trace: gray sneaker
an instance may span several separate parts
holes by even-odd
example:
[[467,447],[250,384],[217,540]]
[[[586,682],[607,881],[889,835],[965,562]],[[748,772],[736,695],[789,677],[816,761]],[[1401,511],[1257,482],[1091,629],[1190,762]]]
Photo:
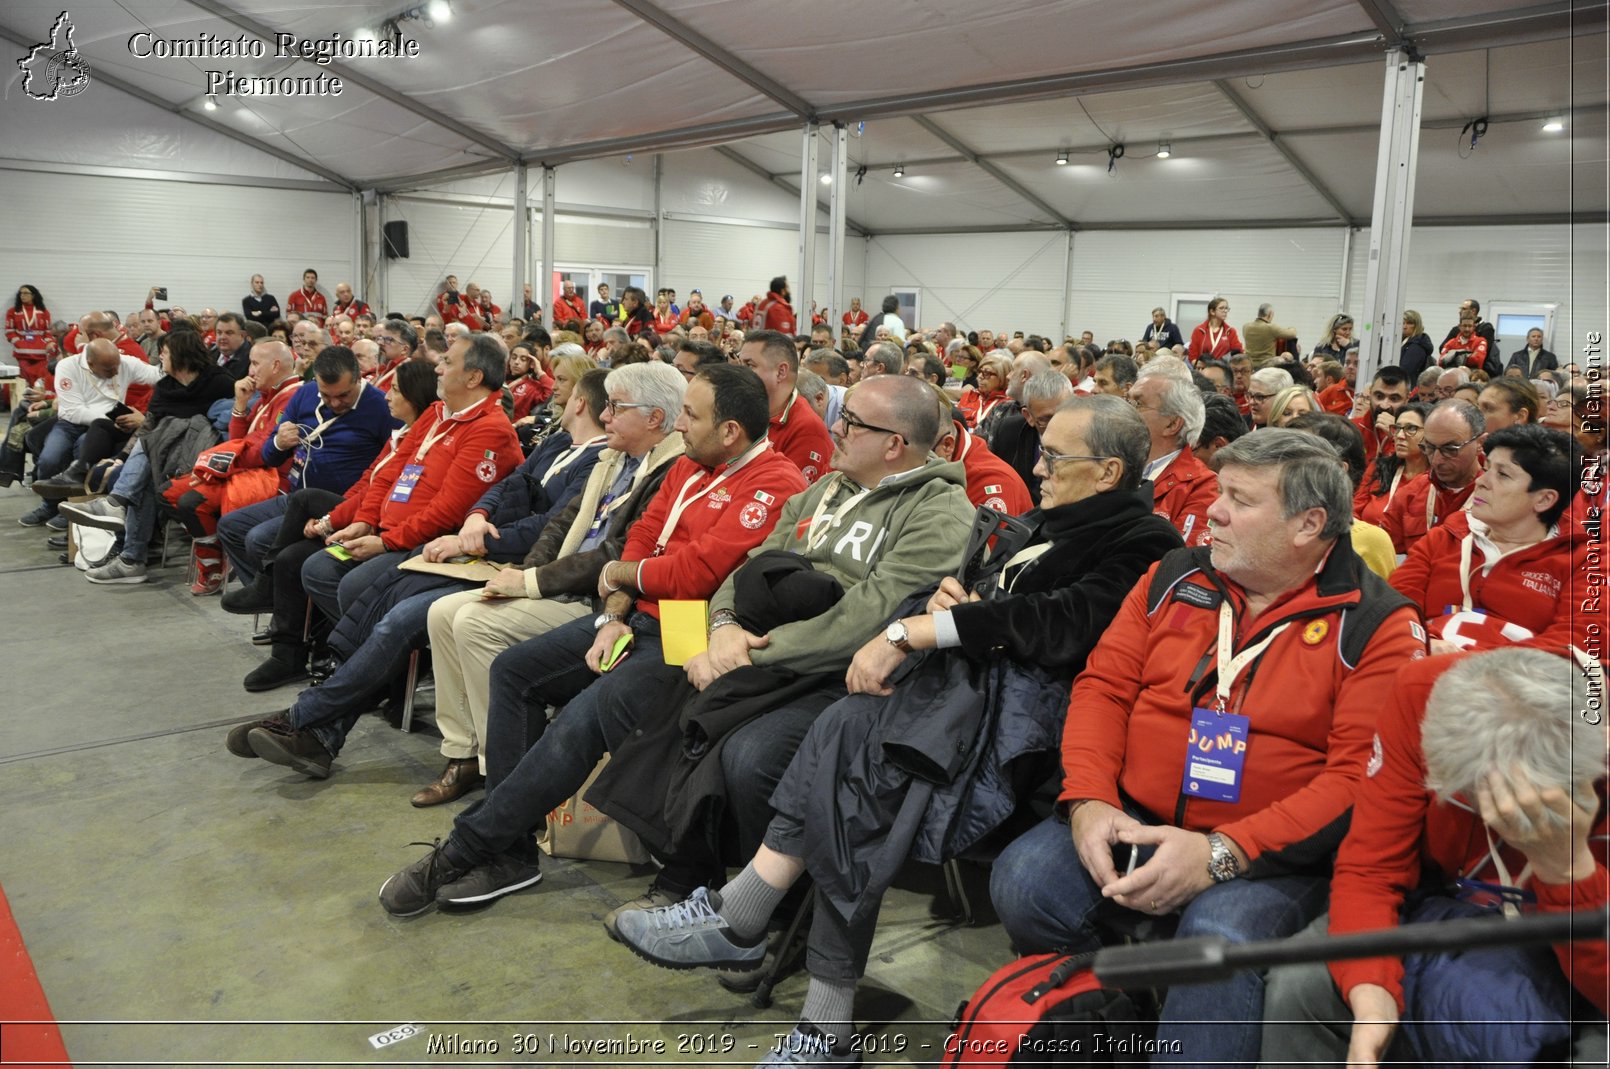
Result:
[[65,503],[60,506],[60,512],[73,522],[96,528],[116,531],[124,528],[125,522],[126,510],[108,497],[101,497],[87,502],[77,503]]
[[757,1069],[779,1066],[854,1066],[863,1064],[859,1052],[837,1050],[834,1038],[821,1032],[808,1022],[802,1021],[763,1059],[757,1065]]
[[488,904],[503,896],[534,885],[542,879],[538,862],[501,854],[488,863],[476,866],[460,878],[439,888],[435,897],[436,905],[446,907],[464,907]]
[[147,565],[142,562],[128,562],[119,556],[113,558],[105,564],[87,571],[85,575],[89,582],[102,585],[144,583],[147,578]]
[[435,907],[437,891],[443,886],[463,877],[470,869],[453,863],[445,848],[447,843],[438,838],[432,843],[417,842],[409,845],[431,846],[430,853],[389,877],[379,890],[379,899],[384,909],[393,916],[408,917],[417,915]]
[[66,532],[68,525],[67,519],[58,513],[45,521],[45,526],[52,531],[61,532]]
[[764,933],[747,944],[737,938],[719,913],[719,899],[707,888],[698,888],[683,902],[654,909],[624,912],[616,919],[620,942],[644,959],[666,968],[685,969],[704,967],[729,970],[749,968],[764,959],[766,944]]
[[645,911],[675,904],[684,900],[685,895],[674,893],[664,888],[656,881],[649,887],[645,893],[615,908],[604,917],[603,924],[609,937],[616,942],[620,942],[620,936],[617,928],[619,917],[629,911]]

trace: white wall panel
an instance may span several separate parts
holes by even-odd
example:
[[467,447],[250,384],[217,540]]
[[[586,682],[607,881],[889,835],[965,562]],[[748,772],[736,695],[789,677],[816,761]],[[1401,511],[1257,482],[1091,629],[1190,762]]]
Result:
[[[798,230],[673,219],[666,221],[662,249],[662,282],[676,289],[681,299],[693,288],[701,289],[708,304],[715,306],[724,294],[733,294],[736,308],[757,294],[764,294],[769,280],[780,273],[793,280],[797,291]],[[846,246],[844,296],[846,308],[850,297],[862,295],[863,271],[862,241],[851,237]],[[815,298],[819,304],[827,303],[827,265],[828,245],[826,233],[818,233],[815,256],[816,278]]]
[[151,285],[168,286],[171,301],[194,313],[207,306],[238,311],[252,274],[264,274],[269,290],[283,301],[299,286],[305,267],[318,269],[322,287],[331,292],[336,282],[352,279],[357,216],[351,194],[275,189],[0,170],[0,202],[28,209],[10,211],[0,234],[0,263],[7,264],[8,290],[25,281],[40,286],[55,317],[71,321],[92,309],[112,308],[123,314],[141,306]]
[[864,303],[871,311],[891,289],[916,286],[921,292],[921,320],[925,328],[949,319],[965,330],[1009,328],[1054,335],[1062,318],[1066,234],[1060,232],[989,235],[899,236],[876,237],[868,243]]
[[[409,224],[410,259],[389,261],[387,309],[410,314],[424,314],[446,274],[456,274],[462,287],[473,281],[492,291],[495,302],[507,311],[519,303],[511,301],[513,254],[513,213],[508,205],[473,206],[411,198],[394,198],[388,202],[388,220],[405,219]],[[555,256],[559,262],[601,266],[652,266],[653,232],[647,222],[572,219],[560,216],[555,225]],[[541,254],[541,212],[533,212],[530,253],[533,273]]]
[[[1474,297],[1486,310],[1495,301],[1560,303],[1553,334],[1553,351],[1564,361],[1568,351],[1580,351],[1587,331],[1607,332],[1606,229],[1601,225],[1505,226],[1416,228],[1411,237],[1405,306],[1420,312],[1434,341],[1439,342],[1456,322],[1460,301]],[[1349,287],[1355,314],[1361,313],[1369,244],[1368,229],[1356,235],[1349,266]]]

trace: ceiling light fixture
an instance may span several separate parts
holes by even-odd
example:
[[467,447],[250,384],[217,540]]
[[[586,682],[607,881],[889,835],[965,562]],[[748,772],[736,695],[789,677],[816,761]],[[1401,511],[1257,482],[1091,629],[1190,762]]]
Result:
[[378,39],[378,33],[373,27],[367,26],[363,26],[358,29],[354,35],[356,40],[361,41],[368,41]]
[[1544,132],[1554,133],[1563,131],[1564,127],[1564,119],[1560,116],[1552,116],[1547,119],[1542,128]]
[[204,100],[202,105],[205,111],[214,111],[218,110],[218,105],[215,99],[211,96],[207,96]]
[[1166,142],[1160,142],[1156,154],[1159,159],[1167,159],[1172,155],[1170,143]]
[[445,23],[451,20],[453,14],[453,10],[448,0],[430,0],[426,7],[427,14],[435,23]]
[[833,180],[831,173],[823,173],[820,177],[821,184],[831,184]]
[[897,164],[893,171],[893,177],[898,179],[903,177],[905,173],[904,165]]
[[1056,164],[1063,167],[1069,163],[1069,152],[1066,150],[1061,150],[1056,160]]

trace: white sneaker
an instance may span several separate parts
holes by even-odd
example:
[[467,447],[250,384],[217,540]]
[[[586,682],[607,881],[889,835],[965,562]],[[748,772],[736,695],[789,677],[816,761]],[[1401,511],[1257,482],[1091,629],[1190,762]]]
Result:
[[142,562],[136,563],[126,561],[119,556],[115,556],[107,563],[89,570],[85,574],[89,582],[99,584],[133,584],[146,582],[147,577],[147,565]]
[[62,504],[59,510],[61,514],[65,514],[70,521],[105,530],[121,530],[125,525],[126,510],[112,501],[111,497],[101,497],[87,502]]

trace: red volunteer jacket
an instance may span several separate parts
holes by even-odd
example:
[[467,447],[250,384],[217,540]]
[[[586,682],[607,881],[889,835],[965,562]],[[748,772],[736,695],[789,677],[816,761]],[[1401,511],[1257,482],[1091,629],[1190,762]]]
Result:
[[481,332],[486,328],[479,314],[479,306],[469,305],[463,294],[459,293],[459,301],[455,304],[447,304],[447,295],[444,291],[435,297],[435,306],[445,325],[454,322],[462,322],[473,332]]
[[[428,438],[435,435],[444,419],[444,404],[440,400],[415,422],[382,473],[376,472],[361,497],[350,497],[332,512],[332,524],[337,530],[353,522],[366,522],[377,530],[388,549],[411,549],[436,536],[455,532],[470,509],[488,487],[515,469],[524,459],[516,434],[494,396],[477,403],[465,413],[445,422],[455,425],[429,448],[422,461],[417,459]],[[394,500],[397,485],[407,468],[418,463],[424,468],[405,500]]]
[[318,325],[322,325],[328,313],[327,298],[316,290],[310,296],[304,289],[298,288],[286,302],[287,311],[294,312],[311,319]]
[[1373,492],[1376,482],[1377,462],[1370,460],[1354,499],[1354,513],[1356,518],[1368,523],[1384,527],[1384,515],[1391,502],[1414,480],[1399,469],[1395,487],[1389,482],[1386,491],[1378,495]]
[[1218,495],[1217,476],[1187,446],[1154,478],[1154,513],[1164,518],[1180,532],[1187,546],[1198,546],[1211,544],[1206,511]]
[[778,331],[791,336],[796,333],[796,320],[793,310],[786,299],[774,292],[769,292],[753,313],[757,317],[764,316],[764,329]]
[[[1425,536],[1430,528],[1442,523],[1465,506],[1473,492],[1475,480],[1460,490],[1451,490],[1433,482],[1428,470],[1401,487],[1391,504],[1386,507],[1380,524],[1390,536],[1398,553],[1407,554]],[[1427,505],[1434,488],[1436,496],[1429,525],[1427,521]]]
[[26,355],[43,359],[49,345],[51,316],[48,310],[40,305],[20,309],[8,309],[5,314],[5,337],[12,345],[14,354],[20,358]]
[[[1474,527],[1485,534],[1484,525],[1461,511],[1420,540],[1389,580],[1393,587],[1417,604],[1432,637],[1441,637],[1469,649],[1490,649],[1512,644],[1554,650],[1571,645],[1590,649],[1589,627],[1599,614],[1578,611],[1581,590],[1573,597],[1573,585],[1589,573],[1586,542],[1573,554],[1568,530],[1498,558],[1489,571],[1480,541],[1473,541],[1469,583],[1473,608],[1482,611],[1482,618],[1456,617],[1462,607],[1461,544]],[[1531,632],[1528,637],[1505,629],[1505,624]]]
[[[631,526],[621,560],[639,562],[636,585],[640,593],[635,607],[659,619],[659,600],[704,600],[710,598],[753,549],[771,533],[787,499],[807,486],[798,468],[777,451],[767,448],[711,489],[721,473],[705,468],[684,455],[675,461],[641,517]],[[656,546],[675,502],[690,494],[691,498],[660,554],[655,556]]]
[[1456,334],[1453,338],[1448,339],[1440,348],[1438,356],[1438,365],[1449,366],[1449,354],[1458,351],[1467,351],[1469,354],[1464,365],[1473,369],[1483,369],[1488,351],[1488,341],[1479,334],[1474,334],[1469,338],[1463,338]]
[[343,315],[355,319],[358,315],[372,315],[370,306],[360,299],[355,298],[347,304],[336,303],[331,310],[331,315]]
[[1347,417],[1351,411],[1354,403],[1354,391],[1344,382],[1332,385],[1319,392],[1317,396],[1322,409],[1326,412]]
[[1204,358],[1210,357],[1220,359],[1226,358],[1233,353],[1244,351],[1244,346],[1238,334],[1234,328],[1226,324],[1216,339],[1211,338],[1205,322],[1193,329],[1187,352],[1190,362],[1194,363]]
[[1020,516],[1032,509],[1036,503],[1018,472],[990,450],[983,439],[969,432],[959,423],[954,423],[958,437],[958,449],[952,459],[962,463],[965,471],[967,497],[974,506],[986,506],[1009,515]]
[[771,418],[769,426],[769,436],[774,450],[791,459],[801,471],[808,485],[813,483],[830,470],[830,460],[833,450],[832,439],[825,425],[812,407],[795,390],[782,415]]
[[[1420,660],[1403,667],[1378,719],[1375,754],[1359,789],[1350,830],[1338,853],[1331,889],[1329,932],[1334,935],[1396,927],[1405,895],[1424,883],[1431,886],[1467,874],[1487,882],[1496,882],[1479,813],[1440,802],[1425,787],[1426,769],[1419,731],[1429,693],[1438,677],[1467,653]],[[1607,902],[1606,817],[1602,800],[1590,841],[1598,863],[1592,876],[1564,886],[1529,880],[1524,886],[1536,894],[1539,912],[1599,909]],[[1605,1013],[1610,980],[1605,941],[1555,945],[1555,955],[1577,989]],[[1375,958],[1331,963],[1330,971],[1344,998],[1358,984],[1375,983],[1392,993],[1403,1013],[1402,962],[1397,958]],[[1525,867],[1524,856],[1505,844],[1500,853],[1513,877]]]
[[553,314],[553,321],[557,327],[566,322],[573,320],[585,323],[588,318],[586,304],[581,295],[577,294],[569,299],[562,296],[555,298],[552,308]]
[[[265,397],[260,394],[258,404],[244,416],[232,416],[227,439],[244,439],[247,445],[235,459],[233,467],[237,469],[260,468],[264,466],[262,447],[276,431],[284,410],[298,390],[304,386],[303,381],[293,375],[270,396]],[[295,451],[279,467],[282,490],[289,490],[288,475]]]
[[714,316],[707,307],[702,307],[697,313],[691,308],[686,308],[681,313],[679,321],[683,327],[690,328],[695,325],[702,326],[708,330],[714,327]]
[[545,373],[540,372],[536,375],[523,375],[510,386],[513,402],[513,419],[518,420],[530,414],[535,407],[548,401],[552,396],[554,389],[554,380]]
[[863,327],[869,320],[869,315],[864,309],[856,312],[846,311],[841,318],[843,324],[857,329]]
[[664,335],[669,333],[680,325],[681,321],[680,316],[674,312],[668,311],[663,317],[656,312],[652,314],[650,322],[653,332],[659,335]]
[[[1342,610],[1360,603],[1365,566],[1352,551],[1332,552],[1316,575],[1250,620],[1241,588],[1210,569],[1208,549],[1186,549],[1199,568],[1173,585],[1154,607],[1146,602],[1155,564],[1131,591],[1073,686],[1063,741],[1064,784],[1060,800],[1095,799],[1120,808],[1120,790],[1158,818],[1191,831],[1220,831],[1241,846],[1256,867],[1260,856],[1308,843],[1303,853],[1326,853],[1326,839],[1338,838],[1370,752],[1376,714],[1389,697],[1398,668],[1425,649],[1414,609],[1403,605],[1379,626],[1355,667],[1341,660]],[[1234,612],[1236,652],[1256,643],[1281,622],[1292,623],[1234,683],[1227,709],[1251,718],[1240,801],[1231,803],[1186,796],[1182,791],[1193,705],[1213,705],[1219,604],[1227,596]]]
[[1350,420],[1362,436],[1365,448],[1366,462],[1373,462],[1376,456],[1383,452],[1389,455],[1395,455],[1395,444],[1392,434],[1379,432],[1374,425],[1375,415],[1366,411],[1364,415]]

